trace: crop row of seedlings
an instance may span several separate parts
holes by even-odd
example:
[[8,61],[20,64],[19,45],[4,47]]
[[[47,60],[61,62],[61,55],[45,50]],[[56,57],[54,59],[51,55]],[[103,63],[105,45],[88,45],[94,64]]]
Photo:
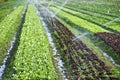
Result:
[[95,35],[101,38],[104,42],[110,46],[119,54],[120,52],[120,35],[118,35],[114,33],[109,33],[105,32],[101,33],[103,32],[97,32],[99,33],[95,33]]
[[[92,13],[92,16],[90,15],[91,11],[88,11],[87,14],[88,17],[85,18],[85,19],[88,19],[89,21],[92,21],[93,23],[95,22],[96,24],[99,24],[101,27],[107,28],[106,29],[110,30],[115,32],[116,31],[116,32],[120,32],[119,30],[119,23],[120,23],[119,19],[116,20],[117,21],[111,22],[112,23],[106,24],[106,23],[109,22],[110,21],[114,20],[114,19],[119,18],[119,16],[118,17],[116,16],[115,18],[114,16],[104,15],[104,14],[101,14],[100,16],[104,16],[100,18],[98,17],[98,20],[97,17],[95,17],[96,16],[96,14],[94,15],[95,12]],[[78,7],[76,8],[76,5],[68,5],[68,6],[66,5],[67,8],[71,9],[81,13],[86,14],[86,12],[87,10],[83,10],[81,11],[81,7]],[[113,8],[113,10],[110,11],[114,11],[115,14],[118,14],[119,13],[119,7],[120,5],[117,5],[118,6],[114,5],[114,6],[116,6],[117,8],[115,8],[111,6],[109,7],[110,9]],[[99,11],[99,9],[96,9],[97,11]],[[100,8],[101,10],[100,11],[102,10],[102,8]],[[108,9],[105,9],[109,11]],[[100,23],[103,23],[100,25]],[[95,8],[93,8],[95,10]],[[90,16],[88,16],[89,14]],[[108,22],[107,20],[109,20]],[[115,25],[116,27],[114,27]],[[91,19],[94,18],[94,19]],[[106,18],[106,19],[103,18]],[[98,13],[97,14],[98,15]],[[90,18],[90,17],[92,17]],[[106,19],[108,19],[106,20]],[[109,5],[108,5],[109,6]],[[90,6],[91,7],[91,6]],[[75,7],[75,8],[74,7]],[[88,9],[88,8],[87,8]],[[107,12],[107,11],[106,11]],[[110,12],[111,13],[111,12]],[[80,16],[80,15],[79,16]],[[85,16],[84,16],[85,17]],[[90,20],[89,20],[90,19]],[[106,21],[107,21],[107,22]]]
[[[107,3],[109,4],[102,2],[104,3],[99,4],[96,2],[91,3],[87,2],[81,3],[83,2],[79,3],[75,2],[71,2],[66,5],[76,7],[77,4],[78,5],[80,6],[77,6],[78,8],[84,10],[97,13],[104,15],[110,16],[113,17],[119,17],[120,13],[119,15],[119,9],[120,5],[115,3],[109,3],[111,4]],[[116,16],[116,14],[117,14],[117,15]]]
[[[64,25],[55,18],[51,18],[49,12],[47,16],[45,16],[42,14],[40,15],[42,15],[44,19],[44,20],[49,27],[48,27],[52,33],[52,35],[56,44],[57,47],[60,52],[61,57],[63,61],[64,61],[67,68],[71,69],[70,76],[68,78],[75,80],[77,79],[84,80],[94,80],[92,79],[98,80],[103,79],[101,80],[105,79],[116,80],[118,79],[114,77],[110,71],[110,68],[106,66],[104,62],[97,57],[96,54],[93,53],[92,50],[89,49],[81,40],[77,39],[74,41],[75,36],[73,35],[71,31],[67,29]],[[40,11],[41,13],[43,12],[41,11]],[[46,10],[45,12],[47,12]]]
[[[99,32],[94,34],[95,36],[96,37],[92,39],[96,42],[95,43],[99,42],[98,43],[100,42],[100,44],[96,44],[97,46],[101,46],[99,47],[103,49],[104,47],[104,51],[108,53],[107,54],[113,58],[115,62],[115,63],[119,65],[120,63],[120,58],[119,60],[120,56],[119,52],[120,54],[119,49],[120,49],[119,46],[120,42],[119,41],[119,35],[114,33],[103,32]],[[103,47],[103,45],[104,45],[104,46]]]
[[[70,14],[63,11],[60,11],[57,15],[57,16],[66,22],[68,23],[66,24],[69,24],[74,28],[84,33],[85,32],[89,33],[88,32],[90,33],[90,36],[89,37],[92,42],[96,44],[95,45],[101,48],[102,48],[102,50],[106,52],[106,54],[107,52],[109,56],[113,56],[112,57],[116,63],[119,63],[119,57],[115,54],[117,53],[109,46],[105,44],[102,40],[98,38],[93,35],[94,33],[99,32],[110,32],[106,30],[105,29],[98,26],[89,22],[78,17],[73,15],[70,15]],[[54,11],[58,10],[54,7],[52,7],[50,8]],[[117,58],[116,60],[116,55],[117,57]],[[91,34],[92,32],[93,34]]]
[[[93,12],[85,10],[81,10],[81,7],[77,7],[76,9],[76,5],[69,5],[69,4],[65,6],[67,9],[70,9],[74,11],[80,12],[78,15],[76,12],[72,13],[71,11],[72,14],[77,16],[81,18],[85,18],[84,19],[96,24],[104,28],[114,32],[120,33],[120,29],[119,25],[120,21],[119,20],[119,16],[117,17],[110,16],[102,14],[100,14]],[[115,9],[111,11],[115,11],[117,15],[119,13],[119,9],[114,8],[114,7],[111,6],[109,7]],[[119,7],[120,5],[118,5],[115,7]],[[66,11],[70,13],[70,11],[68,10]],[[59,5],[61,4],[56,3]],[[112,21],[114,22],[109,22]],[[94,7],[93,9],[95,9]],[[97,11],[99,11],[98,9]],[[102,11],[102,8],[101,9]],[[116,21],[113,21],[114,20]],[[114,27],[115,26],[117,27]]]
[[[61,10],[67,13],[78,17],[82,19],[87,20],[87,21],[95,24],[101,27],[113,32],[120,33],[120,30],[118,24],[119,26],[119,22],[115,22],[114,21],[114,26],[113,25],[113,23],[108,25],[104,25],[104,24],[113,20],[115,18],[110,17],[110,19],[102,17],[100,16],[102,15],[98,16],[93,15],[94,13],[92,15],[87,13],[87,14],[84,12],[74,10],[72,6],[72,10],[70,6],[70,8],[68,7],[65,8],[64,8]],[[58,7],[56,6],[54,5],[54,7]],[[115,25],[117,26],[115,27],[114,28]],[[77,9],[79,8],[74,8]],[[111,27],[111,25],[112,25],[112,26]]]
[[[62,16],[68,20],[69,21],[73,23],[74,24],[78,25],[79,27],[83,27],[88,30],[92,32],[92,33],[97,32],[106,32],[108,31],[104,29],[99,26],[89,22],[76,16],[70,14],[63,11],[61,11],[56,15]],[[58,9],[54,7],[51,7],[51,8],[53,11],[54,12]]]
[[13,9],[4,9],[0,10],[0,20],[1,22],[2,18],[11,12],[12,12]]
[[26,12],[25,22],[23,26],[22,31],[20,38],[18,49],[11,58],[9,62],[8,64],[7,62],[7,68],[6,68],[3,76],[3,80],[56,80],[57,76],[54,68],[52,60],[52,56],[50,46],[45,33],[41,23],[38,16],[37,17],[36,11],[34,7],[35,6],[30,5],[29,4],[27,14]]
[[[109,69],[102,60],[99,59],[86,45],[79,40],[77,40],[74,42],[71,41],[74,39],[74,35],[62,24],[57,20],[55,19],[52,26],[54,25],[55,29],[53,32],[54,32],[54,35],[57,42],[60,46],[62,54],[62,56],[64,58],[63,56],[65,56],[65,60],[69,61],[71,66],[74,71],[73,71],[77,78],[84,79],[115,79],[117,80],[117,78],[111,77],[112,74]],[[50,25],[50,21],[49,19],[49,23]],[[68,63],[67,61],[66,63]]]
[[19,1],[17,0],[15,1],[9,1],[2,3],[0,3],[0,21],[2,21],[6,16],[7,15],[8,15],[18,7],[18,6],[23,5],[27,2],[25,0],[23,3],[23,0]]
[[89,21],[90,22],[97,24],[100,24],[98,25],[103,24],[111,20],[108,19],[100,18],[100,17],[92,15],[94,16],[90,17],[92,16],[84,13],[81,13],[70,9],[68,8],[63,8],[62,10],[68,13],[79,17]]
[[[72,31],[72,33],[75,33],[73,34],[78,35],[78,38],[80,34],[82,37],[80,37],[81,40],[85,43],[92,49],[95,49],[92,51],[96,51],[97,50],[101,52],[96,52],[96,54],[99,54],[97,55],[102,54],[103,54],[102,58],[103,57],[107,57],[105,56],[104,56],[104,52],[107,53],[108,56],[112,57],[113,60],[115,60],[111,62],[114,64],[118,64],[119,65],[120,61],[119,57],[120,58],[112,48],[112,46],[111,48],[108,44],[107,46],[106,43],[98,37],[92,34],[92,35],[88,33],[90,31],[88,31],[83,28],[81,28],[77,26],[74,25],[76,24],[73,24],[64,18],[65,17],[58,16],[57,19],[61,21],[59,22],[62,22],[64,25],[65,23],[65,25],[68,29]],[[119,71],[117,70],[115,70],[116,75]],[[111,60],[109,57],[110,61],[111,61]],[[82,36],[83,34],[84,36]],[[85,34],[87,35],[84,35]],[[92,45],[94,46],[91,46]],[[109,63],[109,60],[108,61]]]
[[0,23],[0,36],[1,34],[0,38],[1,36],[0,43],[0,56],[1,54],[0,59],[0,65],[2,61],[6,54],[5,54],[7,51],[9,47],[10,43],[10,42],[12,39],[14,35],[18,28],[20,21],[21,17],[24,7],[25,6],[18,6],[20,7],[16,8],[16,10],[15,10],[10,14],[3,19]]
[[[106,14],[102,14],[99,16],[103,16],[103,19],[99,18],[97,19],[101,20],[99,19],[103,20],[98,22],[98,23],[102,22],[104,19],[105,18],[110,20],[111,21],[112,21],[114,22],[109,23],[109,20],[107,25],[106,22],[103,22],[102,27],[106,27],[104,28],[108,29],[106,28],[111,29],[115,32],[116,31],[120,32],[118,29],[117,31],[117,27],[119,29],[119,25],[120,21],[119,20],[119,15],[118,17],[119,13],[118,15],[119,11],[119,7],[120,5],[118,4],[114,4],[114,3],[110,5],[108,5],[106,4],[109,9],[101,8],[100,9],[100,10],[96,8],[96,10],[94,7],[88,6],[90,7],[86,8],[85,7],[84,5],[83,8],[81,8],[83,4],[76,8],[76,4],[72,3],[75,5],[68,4],[67,6],[66,4],[66,7],[71,9],[74,10],[78,11],[79,12],[83,12],[85,14],[87,10],[88,12],[88,16],[92,10],[93,14],[91,17],[94,18],[92,17],[96,16],[96,13],[99,14],[98,12],[102,12],[102,10],[106,10],[104,11],[109,12],[106,16]],[[114,15],[110,14],[113,12],[114,12]],[[102,4],[98,5],[101,6],[102,6]],[[89,5],[93,5],[95,4],[91,4]],[[87,9],[90,8],[91,7],[91,9]],[[113,8],[113,10],[109,10],[112,9]],[[93,21],[92,18],[91,20]],[[117,20],[115,21],[112,20]],[[84,8],[86,9],[82,9]],[[95,16],[94,14],[95,12]],[[96,22],[95,20],[94,22]],[[115,25],[116,27],[114,27]],[[74,8],[76,9],[73,9]]]
[[22,0],[21,1],[15,0],[9,0],[9,1],[1,3],[0,4],[0,11],[1,9],[12,8],[17,7],[21,4],[26,3],[26,1]]
[[[71,5],[65,5],[64,8],[66,8],[80,13],[90,16],[97,18],[99,18],[105,20],[111,20],[115,18],[110,16],[100,14],[98,13],[93,12],[85,10],[83,10],[78,7],[76,9],[75,5],[73,6],[74,5],[69,6]],[[59,6],[60,6],[60,3],[55,4]]]

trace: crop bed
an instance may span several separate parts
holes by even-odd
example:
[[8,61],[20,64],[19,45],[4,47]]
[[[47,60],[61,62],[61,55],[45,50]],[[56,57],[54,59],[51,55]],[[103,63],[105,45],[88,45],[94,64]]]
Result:
[[70,64],[74,71],[74,73],[76,76],[76,78],[85,79],[110,79],[108,78],[112,79],[114,78],[109,76],[112,75],[109,69],[102,60],[101,60],[81,41],[77,39],[75,42],[72,42],[73,38],[74,40],[74,35],[62,24],[56,19],[54,19],[54,23],[53,21],[54,27],[52,25],[50,20],[48,20],[49,26],[51,23],[52,28],[54,28],[56,28],[56,30],[54,30],[54,36],[58,44],[62,50],[61,49],[62,54],[60,55],[66,56],[62,58],[66,59],[69,63],[70,61]]
[[15,10],[10,14],[3,19],[0,23],[0,38],[1,36],[0,43],[0,56],[1,54],[0,59],[0,65],[2,61],[6,54],[4,53],[6,53],[8,48],[9,48],[10,42],[14,34],[18,28],[21,17],[24,7],[22,6],[18,6],[20,7],[16,8],[16,10]]
[[[102,4],[101,5],[98,5],[98,4],[92,4],[92,5],[95,5],[94,7],[93,6],[89,6],[84,3],[79,3],[79,4],[78,3],[72,3],[70,2],[70,3],[68,3],[67,5],[66,4],[64,8],[62,8],[63,11],[66,12],[72,15],[79,17],[78,17],[88,21],[97,25],[103,28],[109,30],[109,31],[115,32],[115,33],[120,33],[120,29],[119,29],[120,28],[119,25],[120,22],[118,21],[119,20],[119,16],[118,17],[117,16],[116,17],[114,15],[110,14],[103,13],[102,15],[101,13],[98,12],[103,12],[101,11],[102,9],[100,8],[100,6],[103,7],[103,6],[109,6],[107,3],[106,5]],[[119,12],[116,12],[117,10],[119,10],[118,8],[114,8],[117,5],[113,4],[114,7],[109,7],[109,8],[113,8],[113,10],[110,10],[114,12],[115,10],[116,14],[118,14]],[[56,5],[53,6],[56,7],[60,6],[61,3],[57,3]],[[95,8],[94,8],[96,6],[96,7],[99,6],[98,8],[95,9]],[[105,11],[107,12],[108,9],[105,9]],[[76,4],[78,4],[79,6],[76,6]],[[91,7],[91,9],[87,9]],[[91,9],[95,11],[91,11]],[[97,9],[100,8],[101,10]],[[104,7],[104,8],[106,8],[106,7]],[[83,9],[84,7],[85,9]],[[111,21],[113,21],[112,23]],[[91,4],[88,4],[91,5]],[[82,4],[80,5],[80,4]],[[89,7],[87,8],[87,7]],[[86,6],[85,5],[86,5]],[[86,8],[85,7],[86,7]],[[90,11],[89,10],[90,10]],[[96,11],[97,10],[97,11]],[[112,12],[111,12],[112,13]],[[114,21],[115,20],[115,21]],[[110,22],[110,23],[109,22]],[[106,24],[107,23],[107,24]]]
[[[62,8],[62,9],[56,16],[63,21],[63,22],[68,24],[72,29],[71,31],[74,33],[72,34],[79,35],[79,33],[89,33],[87,34],[91,36],[88,37],[87,35],[86,37],[90,38],[87,40],[91,40],[92,41],[87,43],[91,43],[89,44],[93,43],[94,46],[97,46],[91,49],[95,50],[97,50],[94,48],[98,47],[100,51],[100,53],[98,52],[94,52],[99,55],[99,54],[103,54],[105,57],[104,53],[108,53],[106,54],[110,56],[108,57],[110,57],[116,62],[112,62],[118,64],[119,64],[120,60],[119,62],[119,57],[116,53],[110,46],[105,44],[103,41],[103,40],[100,39],[95,36],[94,37],[94,33],[101,32],[112,32],[119,33],[119,29],[118,27],[114,25],[115,27],[112,28],[115,30],[108,29],[112,27],[108,26],[107,27],[109,28],[105,28],[99,25],[94,23],[95,22],[89,22],[91,21],[87,20],[87,18],[89,19],[88,17],[81,18],[84,16],[84,15],[80,13],[80,12],[65,8]],[[56,12],[58,8],[57,9],[58,5],[57,7],[51,6],[50,9],[54,12]],[[96,19],[101,20],[97,22],[100,23],[100,21],[104,21],[99,19],[101,18],[96,17]],[[95,16],[90,16],[90,19],[92,18]],[[96,21],[97,20],[93,19],[92,20]],[[78,8],[79,10],[81,9],[79,8]],[[76,32],[73,31],[76,30]],[[91,48],[91,45],[89,47]],[[75,8],[74,6],[73,8]],[[71,6],[72,8],[72,5]],[[82,17],[79,17],[80,16]]]
[[[109,67],[105,65],[105,63],[101,60],[98,58],[96,54],[92,52],[92,50],[85,45],[82,41],[78,39],[74,40],[76,38],[72,33],[72,32],[65,27],[62,23],[55,18],[50,17],[50,15],[48,12],[47,16],[45,16],[42,14],[40,15],[42,15],[44,19],[44,20],[49,27],[47,28],[49,28],[51,32],[55,42],[56,42],[57,47],[60,52],[61,57],[62,59],[65,63],[66,67],[72,70],[69,77],[71,79],[77,80],[75,79],[85,80],[83,79],[91,80],[95,79],[96,80],[102,79],[103,80],[107,79],[114,80],[112,79],[117,80],[118,80],[117,78],[113,77]],[[40,12],[42,13],[41,9]]]
[[18,1],[20,0],[6,0],[6,2],[4,3],[0,3],[0,22],[8,15],[12,12],[19,6],[24,6],[26,2],[27,1],[22,0]]
[[25,23],[23,25],[22,31],[20,37],[19,45],[17,50],[8,62],[7,65],[6,69],[3,76],[3,80],[21,80],[52,80],[56,80],[57,76],[55,72],[52,60],[52,58],[50,46],[46,36],[44,30],[38,17],[35,10],[34,6],[29,5],[28,8],[25,18]]
[[[72,22],[72,23],[77,25],[78,27],[83,28],[87,30],[92,33],[97,32],[107,32],[107,30],[106,30],[103,28],[102,28],[95,24],[89,22],[83,19],[79,18],[76,16],[70,14],[63,11],[61,11],[56,15],[64,17],[65,18],[67,19],[65,20]],[[53,7],[49,8],[54,12],[58,9],[54,7]]]
[[104,42],[110,46],[118,53],[120,53],[120,35],[118,35],[114,33],[100,32],[99,33],[95,33],[95,35],[101,38]]

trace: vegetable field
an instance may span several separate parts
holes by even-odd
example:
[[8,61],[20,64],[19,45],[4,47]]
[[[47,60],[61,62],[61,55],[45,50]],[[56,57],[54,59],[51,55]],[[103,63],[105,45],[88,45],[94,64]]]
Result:
[[120,80],[120,0],[0,0],[0,37],[1,35],[0,42],[0,80]]

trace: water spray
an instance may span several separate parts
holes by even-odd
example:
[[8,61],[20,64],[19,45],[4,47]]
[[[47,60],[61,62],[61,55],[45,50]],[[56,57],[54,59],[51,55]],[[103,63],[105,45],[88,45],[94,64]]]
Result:
[[49,6],[52,5],[53,1],[54,0],[51,0],[50,3],[49,3],[47,8],[51,7]]
[[55,16],[59,11],[60,13],[60,11],[68,2],[68,0],[66,0],[63,5],[62,4],[54,14],[52,17],[56,17]]
[[114,19],[113,20],[108,22],[102,25],[107,26],[109,24],[110,24],[120,19],[120,17]]
[[71,41],[76,41],[76,40],[81,38],[87,35],[89,33],[83,33],[83,34],[78,36]]

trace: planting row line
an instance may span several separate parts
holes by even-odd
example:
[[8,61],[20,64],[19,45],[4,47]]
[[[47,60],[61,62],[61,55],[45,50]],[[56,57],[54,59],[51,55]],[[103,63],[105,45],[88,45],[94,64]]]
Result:
[[[73,27],[81,31],[82,32],[88,32],[92,33],[97,32],[108,32],[108,31],[100,27],[85,20],[80,18],[73,15],[71,15],[63,11],[60,11],[57,16],[59,17],[69,24]],[[109,48],[108,44],[106,47],[104,43],[104,42],[101,41],[103,40],[99,40],[98,42],[98,38],[97,40],[95,36],[95,39],[94,38],[94,35],[91,35],[90,39],[93,40],[94,39],[94,40],[95,41],[91,41],[96,43],[95,44],[97,43],[100,48],[101,46],[99,46],[99,42],[100,44],[103,43],[102,46],[103,46],[104,44],[104,50],[103,47],[101,48],[116,60],[114,61],[118,63],[119,62],[119,58],[116,59],[115,56],[116,58],[116,53],[113,49],[109,49],[108,51],[108,46]],[[51,9],[55,11],[57,9],[55,7],[51,7]],[[114,51],[115,54],[113,54]]]
[[12,1],[9,0],[9,1],[2,3],[0,3],[0,10],[4,9],[17,7],[21,4],[25,3],[27,1],[21,0],[22,1],[16,0],[10,0]]
[[[94,34],[94,38],[92,39],[96,46],[96,45],[101,48],[104,52],[107,53],[107,55],[108,55],[113,58],[112,58],[115,61],[115,63],[119,65],[120,64],[120,59],[119,58],[120,58],[119,52],[116,51],[116,49],[119,50],[119,47],[118,47],[119,43],[117,42],[117,44],[116,44],[116,41],[119,41],[117,40],[118,38],[113,38],[112,36],[110,37],[109,34],[114,34],[117,35],[117,34],[114,33],[108,33],[108,32],[99,32]],[[113,46],[116,46],[116,48],[113,48]],[[109,45],[109,44],[112,44],[112,46]],[[105,36],[103,37],[103,36]],[[108,38],[106,39],[106,38]],[[108,43],[109,42],[109,44]],[[107,33],[107,34],[106,33]],[[100,35],[99,35],[100,34]],[[103,38],[103,39],[102,38]],[[111,42],[112,41],[112,42]]]
[[118,35],[114,33],[110,33],[102,32],[104,33],[98,32],[100,33],[95,33],[95,35],[99,37],[104,41],[106,42],[104,43],[106,43],[112,47],[117,53],[120,53],[120,35]]
[[[97,32],[106,32],[108,31],[104,29],[99,26],[89,22],[76,16],[69,14],[63,11],[60,11],[58,14],[58,16],[62,16],[68,20],[69,21],[79,26],[80,27],[82,27],[92,32],[92,33]],[[57,9],[58,8],[52,7],[50,8],[55,12]]]
[[9,48],[10,42],[12,39],[18,27],[18,25],[20,22],[21,17],[24,7],[22,6],[18,6],[20,7],[16,8],[16,10],[15,10],[10,14],[5,17],[0,23],[0,36],[1,34],[0,38],[1,36],[0,43],[0,56],[1,54],[0,59],[0,65],[2,61],[6,54],[4,53],[6,53],[8,48]]
[[[48,12],[47,16],[44,16],[43,14],[44,21],[45,21],[47,25],[48,23],[49,28],[51,31],[55,42],[57,47],[60,52],[61,57],[65,63],[66,67],[71,70],[71,72],[67,72],[72,76],[69,76],[69,78],[74,80],[79,79],[83,80],[86,79],[92,80],[94,79],[98,80],[96,79],[108,79],[112,80],[113,79],[117,80],[117,78],[113,77],[112,73],[110,72],[110,68],[107,67],[104,62],[97,57],[83,42],[78,39],[74,41],[73,41],[75,37],[64,25],[55,18],[51,18],[49,13]],[[42,13],[42,9],[40,12]]]
[[13,9],[4,9],[0,11],[0,20],[1,22],[2,18],[11,12],[12,12]]
[[[104,62],[99,59],[85,44],[78,39],[74,41],[73,40],[75,37],[65,26],[58,21],[59,20],[53,19],[53,24],[51,24],[51,22],[48,18],[48,23],[50,27],[51,25],[54,30],[53,29],[53,34],[56,42],[59,46],[61,53],[61,55],[63,59],[67,64],[68,62],[69,67],[72,68],[73,72],[73,78],[78,79],[78,78],[83,79],[92,79],[90,80],[95,79],[115,79],[117,80],[117,78],[112,77],[112,74],[109,69],[110,69],[110,68],[106,66]],[[54,28],[53,26],[54,24]]]
[[[75,28],[75,24],[73,24],[62,17],[61,19],[61,17],[57,17],[57,18],[61,23],[62,21],[62,25],[63,23],[68,29],[72,31],[72,33],[75,33],[73,34],[78,36],[78,38],[79,38],[84,42],[91,48],[94,50],[92,51],[94,51],[99,55],[105,54],[103,52],[107,53],[107,55],[111,56],[113,60],[114,60],[116,64],[119,64],[120,60],[118,59],[120,58],[112,48],[112,46],[111,48],[108,44],[107,46],[106,43],[98,37],[90,34],[85,30],[82,30],[84,29],[77,26]],[[96,47],[99,47],[99,49],[97,48],[96,50]],[[101,51],[102,49],[102,53]],[[106,57],[105,55],[104,57]]]
[[18,49],[14,56],[11,59],[10,63],[8,63],[8,65],[5,71],[3,78],[5,80],[12,79],[20,79],[25,80],[23,79],[38,80],[38,79],[45,80],[56,80],[57,76],[55,72],[55,71],[52,60],[52,56],[50,46],[45,33],[38,16],[37,15],[35,9],[32,5],[29,5],[27,13],[26,12],[25,22],[23,26],[21,35],[19,44]]
[[[77,8],[72,6],[66,5],[63,7],[66,8],[80,13],[85,14],[89,16],[96,17],[108,20],[111,20],[115,18],[110,16],[109,16],[98,13],[93,12],[81,9],[82,8],[77,7]],[[55,4],[59,6],[60,6],[60,3]]]
[[110,4],[102,3],[92,2],[94,3],[85,2],[81,3],[71,2],[67,4],[69,6],[76,7],[76,5],[79,5],[77,7],[80,9],[89,11],[101,14],[114,17],[119,17],[120,13],[119,15],[119,9],[120,5],[118,4],[113,4],[115,3]]
[[[111,4],[105,4],[107,5],[103,4],[104,3],[98,4],[94,2],[95,3],[86,3],[88,2],[77,4],[79,3],[73,3],[75,2],[71,3],[72,2],[68,3],[69,4],[65,5],[65,7],[70,9],[84,14],[84,16],[78,15],[78,16],[83,18],[83,17],[88,20],[96,24],[100,25],[100,26],[115,32],[120,33],[119,28],[119,24],[120,26],[119,22],[120,24],[119,18],[120,20],[119,16],[114,17],[116,16],[115,15],[119,15],[120,12],[119,7],[120,5],[118,4],[113,4],[115,3]],[[104,6],[102,5],[107,6],[102,8],[98,8],[98,9],[93,7],[93,5],[100,6]],[[106,14],[107,15],[98,13],[103,11],[100,10],[106,10],[106,12],[110,12]],[[86,8],[84,7],[86,7],[86,6],[82,6],[84,5],[88,5],[87,6],[88,7],[88,8]],[[113,12],[114,13],[114,16],[110,14]],[[89,9],[87,9],[90,8],[91,6],[91,9],[94,11],[92,11]],[[60,5],[60,3],[57,3],[57,5]],[[76,4],[80,5],[76,7]],[[85,18],[85,14],[87,14],[87,15]],[[110,8],[108,9],[105,8],[108,7],[106,8]],[[112,9],[114,10],[109,10]],[[85,8],[85,9],[82,9],[84,8]],[[75,13],[74,15],[76,15]]]
[[[108,30],[115,32],[120,33],[120,28],[119,30],[120,26],[119,28],[119,22],[117,22],[117,21],[107,25],[102,25],[113,20],[114,18],[109,19],[105,19],[105,18],[92,15],[92,16],[88,14],[83,13],[73,10],[70,9],[72,8],[63,8],[62,10],[67,13],[78,17],[82,19],[87,20],[87,21],[95,24]],[[58,6],[53,6],[56,7]],[[75,7],[75,9],[76,9],[76,8]],[[115,26],[116,26],[116,27],[115,28]]]
[[23,0],[19,1],[17,0],[15,1],[8,1],[0,4],[0,20],[1,22],[3,18],[4,19],[5,16],[9,14],[18,7],[18,6],[23,5],[27,2],[25,0],[23,3]]

